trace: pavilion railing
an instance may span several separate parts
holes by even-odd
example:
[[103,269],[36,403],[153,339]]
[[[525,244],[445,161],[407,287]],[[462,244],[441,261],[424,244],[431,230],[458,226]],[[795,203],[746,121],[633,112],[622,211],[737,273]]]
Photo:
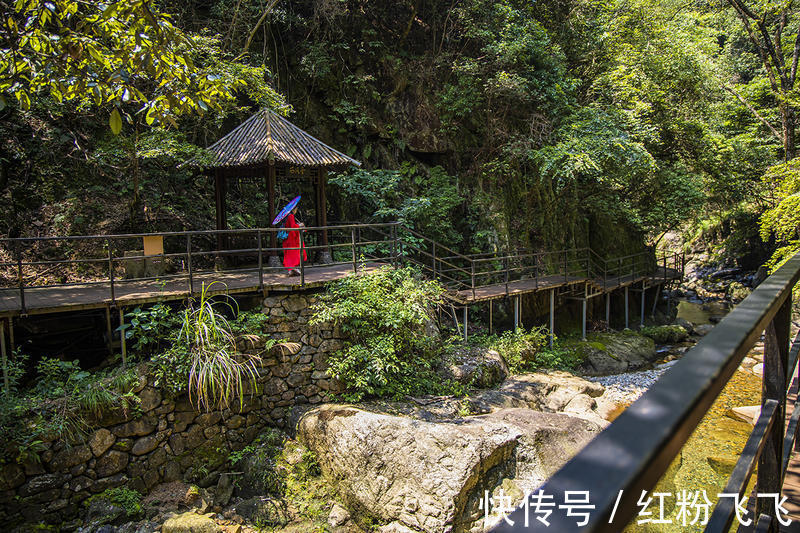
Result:
[[[755,343],[764,335],[764,359],[761,413],[722,494],[732,496],[722,498],[714,508],[705,527],[708,532],[728,532],[736,516],[736,506],[748,502],[749,514],[742,517],[740,524],[748,523],[758,531],[778,531],[778,499],[794,442],[800,417],[800,402],[795,402],[790,419],[785,423],[787,389],[796,370],[800,345],[800,334],[790,343],[792,292],[800,276],[800,257],[798,253],[763,282],[723,320],[659,379],[649,390],[536,491],[540,499],[554,502],[553,513],[543,521],[537,518],[530,505],[523,505],[506,516],[492,531],[499,533],[540,531],[621,532],[642,507],[640,500],[656,485]],[[567,495],[582,502],[578,515],[565,513],[563,506]],[[753,496],[744,494],[756,465],[758,470]],[[688,491],[693,487],[679,487]]]

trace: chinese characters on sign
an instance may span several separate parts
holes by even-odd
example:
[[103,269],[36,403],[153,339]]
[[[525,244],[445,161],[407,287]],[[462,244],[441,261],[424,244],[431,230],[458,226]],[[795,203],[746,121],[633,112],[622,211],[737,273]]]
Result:
[[[494,494],[485,491],[478,508],[484,512],[484,522],[488,526],[501,520],[512,527],[516,522],[510,518],[511,513],[519,507],[523,507],[523,523],[517,526],[529,527],[536,521],[548,527],[553,513],[562,513],[567,517],[573,518],[577,527],[586,526],[595,507],[591,502],[589,491],[567,491],[559,498],[542,490],[525,494],[521,502],[514,502],[512,496],[506,494],[501,488]],[[683,490],[675,493],[661,492],[648,493],[643,490],[637,502],[639,511],[634,523],[641,524],[707,525],[714,505],[705,490],[688,491]],[[736,518],[740,525],[748,526],[752,524],[751,514],[746,510],[747,498],[734,493],[716,493],[717,502],[727,499],[733,499]],[[775,493],[758,493],[756,498],[771,499],[777,520],[786,526],[792,523],[787,517],[788,511],[782,506],[788,499]],[[623,491],[619,491],[608,524],[613,522]],[[670,515],[664,511],[668,508],[674,509]]]

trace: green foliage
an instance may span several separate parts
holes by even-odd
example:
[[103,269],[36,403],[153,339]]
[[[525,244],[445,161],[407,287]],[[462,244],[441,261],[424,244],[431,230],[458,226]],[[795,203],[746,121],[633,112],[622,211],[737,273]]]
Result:
[[158,303],[149,308],[145,309],[137,307],[125,315],[127,322],[122,328],[130,350],[134,353],[143,357],[150,355],[167,347],[170,336],[175,328],[179,325],[179,320],[168,305]]
[[119,408],[127,411],[138,407],[138,399],[132,391],[138,380],[134,370],[116,369],[98,372],[89,372],[81,369],[77,361],[64,361],[45,357],[36,365],[39,378],[30,390],[21,390],[16,386],[23,371],[24,357],[19,356],[10,361],[11,392],[0,396],[0,430],[11,445],[0,451],[0,461],[15,460],[19,462],[38,461],[38,453],[43,451],[42,443],[45,438],[55,436],[74,440],[82,438],[90,426],[89,417],[100,417],[104,411]]
[[580,364],[581,358],[571,351],[559,346],[557,341],[552,349],[546,347],[549,340],[549,331],[543,326],[541,327],[534,327],[529,330],[521,328],[504,332],[499,335],[475,335],[470,339],[470,343],[495,350],[503,356],[512,374],[544,369],[572,370]]
[[194,395],[198,406],[208,410],[227,407],[234,398],[238,399],[240,408],[243,402],[246,383],[255,393],[260,357],[245,353],[238,353],[232,328],[220,309],[226,307],[235,314],[236,310],[229,302],[214,302],[209,291],[217,281],[207,285],[203,283],[199,300],[192,299],[182,314],[181,328],[176,339],[174,357],[184,359],[182,367],[186,367],[186,362],[190,361],[188,373],[188,389],[190,401]]
[[140,515],[142,511],[141,501],[143,497],[138,491],[124,487],[113,488],[107,489],[101,493],[95,495],[85,501],[84,505],[88,506],[93,500],[104,500],[110,503],[121,507],[125,510],[126,516],[130,518]]
[[652,339],[656,344],[667,344],[680,342],[686,340],[688,333],[684,328],[678,325],[663,325],[659,326],[650,326],[642,328],[639,333]]
[[800,159],[794,159],[788,162],[776,165],[767,170],[763,178],[764,182],[771,186],[774,200],[770,208],[764,211],[761,220],[760,230],[762,239],[766,241],[771,237],[775,238],[778,246],[768,264],[772,272],[800,250]]
[[[209,284],[198,302],[190,302],[190,307],[181,313],[177,325],[170,330],[166,338],[167,348],[156,352],[150,359],[149,368],[155,379],[155,384],[175,395],[187,392],[196,397],[202,406],[206,402],[223,401],[227,393],[229,399],[238,398],[241,406],[243,387],[253,386],[256,368],[259,364],[258,356],[239,353],[234,340],[239,339],[254,346],[257,339],[262,354],[279,343],[275,339],[263,339],[263,326],[269,317],[259,312],[239,312],[235,320],[228,321],[222,313],[236,311],[235,305],[225,302],[215,302],[208,295]],[[195,338],[206,329],[209,341],[204,341],[205,337]],[[207,388],[198,393],[198,383]],[[200,348],[194,341],[206,343]]]
[[347,399],[359,400],[367,396],[388,396],[395,397],[433,391],[439,385],[432,370],[438,355],[436,339],[425,335],[425,326],[433,317],[433,311],[441,298],[442,288],[435,282],[424,280],[411,269],[393,269],[386,267],[370,273],[353,275],[331,284],[315,308],[311,324],[329,323],[339,327],[345,339],[345,348],[329,355],[328,361],[331,375],[343,381],[348,387]]
[[429,169],[403,162],[399,170],[390,170],[378,169],[374,170],[356,169],[331,177],[330,182],[338,186],[350,201],[356,204],[370,216],[370,221],[398,221],[447,246],[457,246],[461,239],[456,227],[457,220],[452,216],[454,211],[462,205],[464,201],[455,184],[455,179],[438,166]]
[[[189,113],[203,114],[211,110],[221,110],[223,102],[233,100],[236,91],[247,88],[247,78],[264,77],[264,68],[251,73],[242,65],[222,69],[218,54],[199,58],[195,52],[209,49],[209,38],[196,37],[174,26],[169,16],[156,10],[150,3],[136,0],[121,0],[108,4],[79,2],[74,0],[32,1],[18,0],[0,29],[0,94],[14,95],[23,109],[29,109],[33,98],[46,93],[58,102],[75,101],[82,105],[114,105],[109,120],[110,129],[116,134],[122,130],[121,108],[135,105],[147,124],[159,123],[177,125],[174,117]],[[277,99],[272,92],[262,96]]]

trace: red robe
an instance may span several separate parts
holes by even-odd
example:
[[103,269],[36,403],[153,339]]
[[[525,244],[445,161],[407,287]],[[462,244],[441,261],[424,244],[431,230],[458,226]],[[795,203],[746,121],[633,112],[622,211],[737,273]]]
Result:
[[[300,227],[297,223],[293,214],[289,214],[286,218],[284,227],[289,236],[283,241],[282,245],[284,249],[283,265],[288,269],[296,268],[300,263],[300,249],[301,245],[300,238],[300,231],[294,230],[291,229]],[[302,246],[304,264],[307,260],[307,254],[304,246]]]

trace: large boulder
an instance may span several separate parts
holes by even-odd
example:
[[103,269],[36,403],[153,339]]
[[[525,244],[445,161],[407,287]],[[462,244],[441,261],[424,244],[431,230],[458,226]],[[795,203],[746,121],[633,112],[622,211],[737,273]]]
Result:
[[528,409],[502,409],[488,415],[436,423],[405,417],[374,413],[344,405],[327,405],[309,411],[299,422],[297,436],[301,443],[316,453],[323,472],[340,490],[340,494],[354,511],[418,531],[429,532],[469,531],[484,518],[478,504],[485,490],[492,491],[504,478],[520,478],[522,487],[533,490],[601,429],[598,425],[562,414],[534,412]]
[[470,386],[485,388],[492,387],[502,382],[509,375],[509,370],[505,360],[497,351],[475,347],[456,352],[451,359],[443,364],[439,370],[439,374],[445,379],[449,379]]
[[588,340],[577,343],[574,347],[579,350],[584,360],[579,370],[585,375],[598,375],[617,374],[638,369],[657,359],[654,340],[633,332],[626,332],[616,333],[594,333],[589,336]]
[[565,412],[577,417],[586,419],[603,426],[608,424],[597,411],[596,398],[601,397],[605,389],[601,384],[589,381],[563,371],[555,371],[548,373],[535,373],[516,375],[509,378],[496,390],[484,391],[468,398],[472,413],[488,413],[499,409],[516,408],[526,408],[549,413]]

